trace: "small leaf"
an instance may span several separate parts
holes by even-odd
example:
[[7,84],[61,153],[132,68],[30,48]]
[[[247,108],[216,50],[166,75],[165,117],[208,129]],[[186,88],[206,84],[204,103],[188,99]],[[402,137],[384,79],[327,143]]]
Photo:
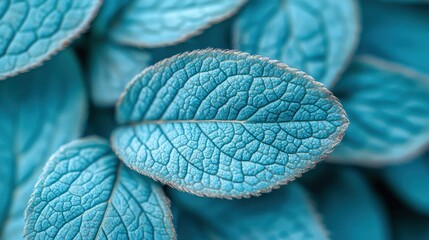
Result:
[[119,123],[128,125],[116,129],[112,136],[112,147],[125,164],[138,172],[182,190],[202,196],[221,197],[229,198],[257,195],[261,192],[266,192],[299,176],[320,161],[341,140],[348,123],[343,110],[335,97],[326,89],[307,75],[278,62],[240,52],[216,50],[209,49],[180,54],[149,67],[134,79],[122,96],[117,106],[117,119]]
[[408,162],[387,167],[382,170],[382,174],[384,182],[398,195],[398,197],[415,210],[429,215],[429,153],[427,153],[419,157]]
[[331,239],[334,240],[350,239],[355,240],[364,240],[368,239],[379,240],[384,240],[391,239],[387,213],[381,201],[364,177],[360,173],[355,170],[347,168],[338,168],[330,173],[329,178],[324,178],[323,184],[319,184],[314,189],[313,194],[317,207],[328,230]]
[[116,41],[123,44],[135,46],[157,47],[168,45],[172,45],[198,34],[212,25],[225,19],[233,15],[247,0],[218,0],[214,1],[208,0],[191,0],[187,1],[179,0],[162,1],[152,0],[136,0],[129,3],[120,13],[120,15],[115,17],[113,25],[109,32],[111,37]]
[[57,148],[71,140],[76,138],[82,133],[86,117],[86,94],[84,90],[82,73],[77,60],[70,50],[65,50],[41,67],[15,77],[7,81],[0,82],[0,188],[2,195],[0,199],[0,239],[22,239],[22,234],[24,227],[24,211],[32,191],[45,163],[49,157]]
[[429,18],[429,5],[394,4],[384,3],[372,0],[361,0],[362,18],[362,37],[358,52],[361,54],[367,54],[376,56],[390,61],[395,62],[429,75],[429,62],[427,58],[429,55],[429,46],[428,42],[429,36],[428,26]]
[[101,2],[98,0],[83,0],[79,1],[67,0],[63,0],[33,1],[29,0],[19,1],[14,0],[0,2],[0,80],[13,76],[40,65],[54,54],[62,49],[85,30],[96,13]]
[[250,2],[244,10],[240,13],[235,26],[234,36],[236,48],[252,54],[258,54],[282,61],[292,67],[303,70],[328,87],[332,86],[334,82],[346,66],[354,51],[359,38],[359,17],[357,5],[354,0],[255,0]]
[[334,90],[341,100],[348,114],[351,124],[343,141],[329,157],[336,162],[373,166],[406,160],[424,150],[429,142],[429,93],[429,77],[423,76],[401,66],[368,56],[364,56],[356,59]]
[[188,215],[197,217],[199,223],[204,226],[204,224],[211,226],[215,236],[219,236],[219,239],[314,239],[316,240],[327,239],[326,232],[311,204],[307,195],[303,188],[296,183],[292,183],[279,190],[276,190],[271,193],[256,198],[232,200],[205,198],[198,197],[181,192],[173,191],[171,196],[174,201],[190,212]]
[[26,218],[25,237],[31,239],[156,239],[175,239],[168,202],[160,186],[148,179],[124,167],[117,159],[106,142],[99,139],[86,139],[73,142],[65,146],[52,156],[45,167],[32,195],[26,211]]
[[116,102],[130,79],[131,79],[150,64],[151,58],[150,54],[145,50],[122,46],[107,42],[98,42],[92,46],[91,50],[90,73],[91,93],[94,103],[98,106],[113,106]]

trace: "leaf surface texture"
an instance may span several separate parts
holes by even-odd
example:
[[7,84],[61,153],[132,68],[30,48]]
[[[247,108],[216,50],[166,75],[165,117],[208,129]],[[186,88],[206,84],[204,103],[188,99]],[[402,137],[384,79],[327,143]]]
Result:
[[340,141],[348,122],[341,106],[332,94],[306,74],[289,68],[283,64],[256,56],[251,56],[246,53],[208,49],[177,55],[146,69],[132,82],[122,96],[117,108],[117,121],[124,125],[113,132],[112,147],[125,164],[136,171],[179,189],[199,195],[228,198],[255,195],[292,180],[316,164]]

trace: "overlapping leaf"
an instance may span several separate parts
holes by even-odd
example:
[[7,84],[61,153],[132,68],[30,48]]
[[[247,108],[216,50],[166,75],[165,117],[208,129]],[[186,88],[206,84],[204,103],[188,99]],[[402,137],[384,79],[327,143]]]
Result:
[[350,68],[334,90],[335,94],[339,97],[350,119],[350,126],[342,142],[330,156],[336,162],[366,165],[379,165],[406,160],[413,156],[422,152],[429,142],[429,93],[429,78],[401,66],[372,57],[367,56],[356,59]]
[[120,43],[135,46],[141,46],[154,47],[174,44],[178,42],[183,41],[199,33],[210,26],[227,18],[234,14],[247,0],[214,0],[172,0],[168,1],[146,0],[132,0],[123,6],[119,15],[114,18],[113,27],[108,31],[112,39]]
[[292,180],[313,166],[330,152],[335,145],[341,140],[348,123],[342,108],[335,97],[326,89],[306,74],[289,68],[284,64],[244,53],[209,49],[181,54],[161,62],[143,71],[128,87],[118,104],[117,111],[117,119],[123,126],[114,131],[112,138],[113,149],[126,165],[143,174],[179,189],[199,195],[226,198],[254,195],[271,190],[274,187]]
[[331,86],[347,64],[353,52],[359,38],[359,18],[357,6],[354,0],[269,0],[255,0],[250,2],[239,16],[234,30],[235,44],[238,49],[253,54],[258,54],[282,61],[292,67],[303,70],[327,86]]
[[373,239],[374,240],[386,240],[391,239],[387,213],[386,213],[381,201],[363,176],[353,169],[342,168],[331,173],[329,178],[324,178],[323,184],[319,184],[314,188],[313,195],[316,202],[317,209],[319,212],[332,240],[340,240],[344,239],[359,240]]
[[57,0],[37,1],[25,0],[23,1],[17,0],[0,1],[0,80],[17,74],[39,65],[51,56],[66,46],[69,42],[80,34],[87,26],[96,13],[101,2],[98,0],[83,0],[79,1],[67,0]]
[[174,191],[171,196],[173,200],[188,211],[187,216],[195,216],[200,225],[208,227],[213,233],[206,231],[208,239],[217,239],[213,236],[217,236],[220,239],[308,239],[328,239],[327,234],[317,215],[312,207],[307,195],[300,185],[296,183],[292,183],[279,190],[275,190],[269,194],[254,198],[249,199],[229,200],[198,197],[181,192]]
[[86,100],[81,70],[74,55],[68,50],[65,51],[47,62],[44,66],[0,83],[0,190],[3,194],[0,198],[0,239],[22,239],[22,232],[24,228],[24,211],[34,186],[42,170],[43,166],[50,156],[57,148],[80,135],[82,131],[86,116]]
[[106,142],[96,138],[77,141],[67,145],[54,154],[47,164],[35,188],[26,211],[26,219],[25,236],[30,239],[171,239],[175,238],[168,202],[162,190],[161,186],[123,166],[117,159]]

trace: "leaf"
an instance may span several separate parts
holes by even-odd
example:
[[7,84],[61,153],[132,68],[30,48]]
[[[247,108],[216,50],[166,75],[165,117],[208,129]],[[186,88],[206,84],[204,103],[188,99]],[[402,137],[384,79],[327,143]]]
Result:
[[351,124],[342,142],[330,156],[332,160],[337,162],[373,166],[382,165],[406,160],[424,150],[429,142],[429,104],[429,78],[399,65],[368,56],[364,56],[356,59],[334,91],[344,105],[350,119]]
[[65,47],[85,30],[96,13],[101,2],[98,0],[85,0],[81,1],[65,0],[32,1],[28,0],[22,1],[13,0],[0,2],[0,80],[16,75],[38,66]]
[[381,58],[398,63],[426,74],[429,74],[429,62],[426,57],[429,56],[429,44],[427,44],[429,37],[429,33],[427,25],[429,21],[429,5],[393,4],[383,3],[371,0],[361,0],[363,32],[361,42],[358,52],[362,54],[367,54],[374,55]]
[[354,0],[275,0],[268,1],[264,0],[255,0],[250,2],[237,18],[234,31],[234,43],[236,48],[252,54],[259,54],[285,63],[292,67],[305,71],[317,80],[330,87],[343,71],[352,55],[359,39],[360,23],[357,5]]
[[83,84],[83,77],[76,58],[70,50],[65,50],[41,67],[15,77],[7,81],[0,82],[0,188],[2,194],[0,198],[0,239],[22,239],[22,232],[24,228],[24,211],[34,186],[41,172],[43,166],[53,152],[59,147],[69,141],[76,138],[82,133],[86,117],[86,95]]
[[429,200],[428,196],[429,190],[429,153],[428,153],[405,163],[394,165],[392,165],[382,169],[382,176],[384,181],[397,195],[405,203],[417,211],[427,214],[429,214]]
[[186,1],[178,0],[163,1],[149,0],[133,0],[122,10],[120,15],[115,17],[113,26],[109,31],[111,39],[123,44],[135,46],[154,47],[169,45],[173,45],[179,42],[184,41],[206,29],[212,25],[225,19],[233,15],[247,0],[219,0],[215,1],[207,0],[190,0]]
[[197,217],[199,223],[203,225],[205,224],[210,225],[220,239],[323,239],[327,239],[326,232],[317,215],[310,203],[307,194],[301,186],[295,183],[292,183],[279,190],[276,190],[271,193],[256,198],[232,200],[205,198],[198,197],[181,192],[173,191],[171,196],[173,200],[184,208],[189,211],[189,215],[193,215]]
[[364,177],[357,171],[350,168],[336,168],[328,177],[323,179],[323,184],[319,184],[312,191],[317,207],[327,228],[332,240],[340,239],[363,240],[367,239],[380,240],[384,240],[391,239],[387,213],[381,201]]
[[98,42],[92,45],[91,49],[90,70],[91,95],[94,102],[97,106],[113,106],[119,98],[120,95],[125,88],[129,80],[139,73],[141,70],[150,65],[151,57],[149,53],[145,50],[122,46],[108,42]]
[[168,202],[160,186],[148,179],[124,167],[117,159],[106,142],[95,137],[73,142],[63,147],[51,157],[36,185],[26,211],[26,218],[25,237],[31,239],[151,239],[171,239],[175,238]]
[[184,191],[203,196],[232,198],[248,196],[266,192],[299,176],[320,161],[341,140],[348,123],[343,110],[335,97],[326,89],[307,75],[278,62],[240,52],[208,49],[180,54],[149,67],[134,79],[122,96],[117,106],[117,119],[119,123],[126,125],[115,130],[111,137],[113,150],[125,164],[140,173]]

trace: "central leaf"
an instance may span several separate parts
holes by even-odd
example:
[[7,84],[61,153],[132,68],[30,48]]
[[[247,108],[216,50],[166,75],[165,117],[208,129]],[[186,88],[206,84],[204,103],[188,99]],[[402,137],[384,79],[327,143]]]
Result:
[[202,196],[221,197],[227,198],[248,196],[266,192],[299,176],[328,154],[341,139],[348,124],[343,108],[334,96],[325,88],[308,75],[278,62],[240,52],[209,49],[180,54],[149,67],[135,78],[122,96],[117,107],[117,120],[125,126],[118,128],[112,135],[112,147],[127,166],[143,174],[179,189]]

